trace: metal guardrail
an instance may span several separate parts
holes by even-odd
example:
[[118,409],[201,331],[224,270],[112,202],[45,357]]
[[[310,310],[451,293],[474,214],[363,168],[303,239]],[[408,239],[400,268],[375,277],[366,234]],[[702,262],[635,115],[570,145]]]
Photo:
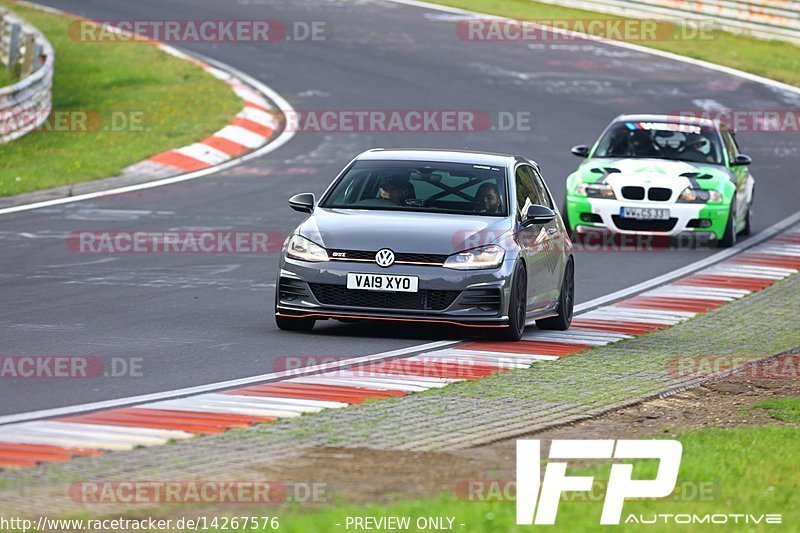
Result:
[[9,142],[39,127],[48,119],[52,106],[52,97],[51,92],[54,64],[54,52],[50,43],[40,31],[23,20],[0,8],[0,63],[11,76],[19,76],[20,81],[12,85],[0,88],[0,143]]
[[545,3],[635,18],[653,18],[665,20],[685,20],[710,22],[718,29],[751,35],[758,38],[788,41],[800,45],[800,1],[796,0],[538,0]]

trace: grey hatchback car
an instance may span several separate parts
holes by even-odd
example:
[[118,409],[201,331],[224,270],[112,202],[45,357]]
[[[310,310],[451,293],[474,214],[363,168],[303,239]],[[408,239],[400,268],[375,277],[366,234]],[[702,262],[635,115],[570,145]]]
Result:
[[310,331],[318,319],[377,320],[450,324],[485,330],[493,339],[513,341],[521,339],[525,326],[535,321],[540,329],[567,330],[572,319],[574,296],[574,260],[572,243],[536,163],[519,156],[460,151],[373,149],[360,154],[344,168],[318,201],[312,193],[297,194],[288,201],[293,209],[310,214],[285,241],[281,254],[275,300],[275,317],[280,330]]

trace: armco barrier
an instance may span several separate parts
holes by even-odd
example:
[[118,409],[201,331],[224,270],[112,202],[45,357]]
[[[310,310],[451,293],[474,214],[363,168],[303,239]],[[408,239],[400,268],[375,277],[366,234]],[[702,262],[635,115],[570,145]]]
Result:
[[40,31],[23,20],[4,10],[0,10],[0,62],[12,76],[19,76],[20,81],[12,85],[0,88],[0,143],[9,142],[41,126],[47,119],[51,110],[52,100],[51,92],[54,64],[54,52],[52,46]]
[[766,39],[782,40],[800,44],[800,1],[793,0],[605,0],[538,0],[545,3],[636,18],[652,18],[671,20],[711,21],[720,29]]

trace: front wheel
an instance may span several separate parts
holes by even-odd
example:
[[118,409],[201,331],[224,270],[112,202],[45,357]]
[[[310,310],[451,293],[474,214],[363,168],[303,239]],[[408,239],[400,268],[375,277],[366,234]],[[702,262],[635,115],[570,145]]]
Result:
[[746,236],[751,235],[752,231],[752,201],[748,206],[747,213],[746,211],[745,225],[743,230],[741,233]]
[[508,311],[509,321],[508,327],[491,331],[491,337],[497,340],[514,342],[520,340],[524,332],[527,312],[527,275],[525,267],[522,263],[517,263],[512,280],[511,294]]
[[558,304],[558,315],[536,321],[537,327],[542,330],[557,330],[561,331],[566,330],[570,327],[573,315],[574,307],[574,263],[571,257],[566,266]]
[[731,247],[735,245],[737,236],[736,227],[735,212],[736,208],[735,203],[732,202],[730,207],[729,214],[724,232],[722,237],[719,241],[719,246],[726,248]]

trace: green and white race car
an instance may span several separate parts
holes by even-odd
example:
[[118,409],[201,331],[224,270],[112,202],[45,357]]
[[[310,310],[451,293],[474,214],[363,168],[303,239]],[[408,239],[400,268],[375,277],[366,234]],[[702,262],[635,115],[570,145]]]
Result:
[[586,159],[567,179],[567,192],[562,216],[568,229],[582,235],[593,232],[653,235],[711,240],[725,247],[734,245],[737,234],[750,234],[754,180],[748,169],[751,159],[740,152],[733,133],[715,121],[694,117],[690,118],[666,115],[621,115],[612,121],[592,148],[582,145],[572,147],[572,154]]

